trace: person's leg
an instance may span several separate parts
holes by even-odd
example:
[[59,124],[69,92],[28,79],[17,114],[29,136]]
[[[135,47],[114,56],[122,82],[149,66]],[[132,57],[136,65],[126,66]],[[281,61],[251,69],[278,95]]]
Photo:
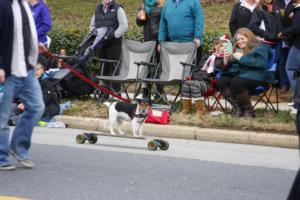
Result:
[[286,69],[286,63],[288,55],[289,48],[282,48],[282,44],[280,43],[278,46],[276,53],[277,53],[278,63],[278,67],[280,83],[281,90],[282,92],[286,92],[289,89],[290,85]]
[[191,112],[192,103],[191,100],[191,94],[190,85],[192,81],[184,81],[182,85],[182,109],[181,113],[183,114],[187,114]]
[[294,78],[294,73],[296,70],[300,70],[300,49],[295,48],[297,47],[292,46],[289,52],[289,53],[286,64],[287,72],[291,87],[292,92],[292,96],[294,97],[296,88],[296,82]]
[[217,87],[219,91],[220,91],[225,100],[229,102],[232,107],[232,111],[231,114],[235,117],[239,117],[243,115],[243,110],[239,108],[235,99],[232,93],[231,88],[231,82],[234,77],[222,77],[218,80],[217,81]]
[[268,84],[264,82],[260,81],[253,80],[245,78],[237,77],[236,77],[232,80],[231,89],[231,90],[237,102],[238,106],[239,107],[244,111],[242,117],[248,118],[249,117],[255,117],[255,112],[253,108],[252,107],[250,99],[249,91],[253,91],[257,88],[255,87],[259,86],[259,85],[267,87]]
[[28,154],[29,149],[31,145],[31,140],[32,132],[34,127],[40,119],[44,111],[44,104],[41,90],[40,85],[35,75],[34,70],[30,70],[27,77],[23,78],[22,87],[17,95],[25,107],[25,110],[18,121],[12,137],[10,147],[13,152],[17,155],[19,160],[25,160],[29,159]]
[[0,166],[8,165],[12,164],[8,158],[9,156],[8,152],[9,148],[9,129],[8,122],[11,111],[11,107],[14,96],[14,94],[17,88],[16,87],[17,84],[21,84],[18,82],[18,78],[12,76],[8,76],[5,82],[5,88],[4,90],[2,102],[0,104],[0,111],[1,109],[0,116]]
[[202,94],[206,93],[208,90],[208,89],[210,86],[209,82],[203,80],[201,81],[193,81],[193,85],[192,83],[191,88],[192,97],[194,98],[195,102],[196,113],[199,117],[204,115],[206,114],[206,110],[203,97],[202,98]]
[[[122,48],[122,43],[118,41],[119,42],[113,43],[109,46],[108,46],[106,50],[107,58],[111,60],[120,60],[121,56]],[[117,82],[112,82],[111,85],[115,92],[120,92],[121,88],[121,84]],[[111,63],[109,67],[109,75],[112,75],[114,71],[116,66],[112,63]],[[121,68],[118,68],[116,72],[116,74],[119,74],[119,69]]]

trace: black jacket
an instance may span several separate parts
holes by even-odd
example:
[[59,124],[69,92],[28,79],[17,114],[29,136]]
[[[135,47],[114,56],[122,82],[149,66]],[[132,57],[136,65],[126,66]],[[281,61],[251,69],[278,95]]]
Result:
[[[280,31],[281,33],[282,28],[280,16],[278,7],[274,6],[272,13],[268,12],[267,8],[263,8],[263,10],[260,10],[257,6],[254,10],[249,24],[249,28],[251,29],[254,34],[262,38],[267,41],[274,42],[280,41],[279,40],[277,36]],[[263,20],[265,24],[265,30],[261,29],[260,26],[262,22]]]
[[139,26],[143,26],[144,41],[157,40],[158,38],[158,34],[160,19],[161,12],[162,8],[161,7],[157,7],[157,5],[155,6],[150,8],[150,12],[147,16],[146,20],[143,21],[138,18],[136,18],[136,24]]
[[11,62],[12,58],[13,38],[13,28],[14,24],[13,15],[11,4],[12,0],[0,0],[0,69],[2,69],[5,71],[6,75],[7,76],[11,74]]
[[242,7],[240,2],[234,5],[231,15],[229,23],[229,28],[232,36],[234,36],[237,29],[244,27],[248,27],[250,19],[251,19],[252,14],[251,10],[243,6]]
[[298,7],[297,7],[293,10],[294,14],[293,18],[292,19],[292,26],[282,31],[283,35],[287,36],[292,38],[292,43],[296,48],[300,49],[300,6]]
[[285,4],[285,0],[277,0],[276,2],[276,6],[277,5],[280,12],[280,16],[282,25],[282,28],[285,29],[291,26],[292,24],[290,17],[289,19],[289,14],[291,13],[294,8],[293,1],[289,1],[291,2],[287,5]]

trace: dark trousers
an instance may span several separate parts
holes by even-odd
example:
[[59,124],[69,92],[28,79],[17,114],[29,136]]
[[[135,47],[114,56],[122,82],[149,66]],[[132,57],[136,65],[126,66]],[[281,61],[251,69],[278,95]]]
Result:
[[221,90],[221,93],[227,89],[229,89],[232,93],[233,94],[239,94],[245,91],[253,91],[255,90],[257,86],[263,86],[267,87],[268,85],[268,83],[262,81],[258,81],[240,77],[229,77],[223,76],[225,77],[221,77],[217,82],[217,85],[220,92]]
[[[98,51],[98,56],[102,59],[116,60],[120,60],[121,56],[122,48],[122,40],[120,39],[116,39],[118,40],[111,39],[113,40],[108,40],[104,42],[102,46]],[[105,63],[103,70],[103,75],[106,76],[111,76],[116,69],[117,65],[116,67],[115,63]],[[106,82],[105,84],[108,86],[112,87],[114,91],[119,92],[121,88],[121,84],[117,82]],[[120,72],[116,70],[115,75],[116,75]]]

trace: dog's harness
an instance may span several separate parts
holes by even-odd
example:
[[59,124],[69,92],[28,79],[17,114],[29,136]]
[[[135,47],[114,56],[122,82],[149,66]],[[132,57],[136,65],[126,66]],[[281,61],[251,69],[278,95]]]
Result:
[[142,113],[138,114],[135,114],[136,110],[134,110],[134,115],[133,116],[139,119],[142,119],[141,123],[142,121],[143,123],[146,119],[148,115],[149,114],[140,114]]
[[141,114],[143,113],[136,114],[137,104],[130,104],[122,102],[118,102],[115,107],[115,109],[119,112],[123,112],[127,114],[132,120],[135,117],[139,119],[144,119],[140,122],[144,122],[148,115],[149,114]]

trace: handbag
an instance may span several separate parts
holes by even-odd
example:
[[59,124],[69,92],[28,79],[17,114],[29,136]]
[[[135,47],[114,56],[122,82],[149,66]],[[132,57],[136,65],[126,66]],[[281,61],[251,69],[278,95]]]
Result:
[[170,119],[170,115],[169,111],[165,110],[159,110],[149,109],[147,119],[146,117],[145,123],[149,123],[164,124],[168,124]]

